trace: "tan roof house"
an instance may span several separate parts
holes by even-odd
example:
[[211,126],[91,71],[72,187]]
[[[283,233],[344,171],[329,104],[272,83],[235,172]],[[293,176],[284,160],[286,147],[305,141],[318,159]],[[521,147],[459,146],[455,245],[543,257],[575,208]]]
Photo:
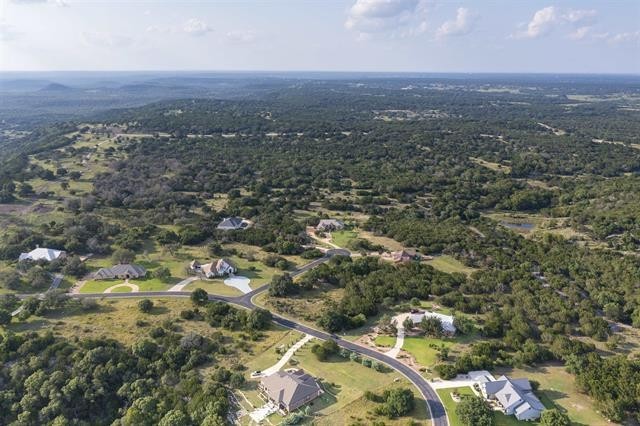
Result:
[[204,276],[208,278],[221,277],[233,274],[237,272],[237,269],[234,264],[230,261],[226,259],[220,258],[222,259],[215,260],[210,263],[205,264],[200,266],[199,269]]
[[291,372],[279,371],[271,375],[262,378],[259,387],[262,396],[277,405],[280,410],[288,413],[308,403],[321,395],[323,391],[316,379],[306,373],[301,369],[290,371]]

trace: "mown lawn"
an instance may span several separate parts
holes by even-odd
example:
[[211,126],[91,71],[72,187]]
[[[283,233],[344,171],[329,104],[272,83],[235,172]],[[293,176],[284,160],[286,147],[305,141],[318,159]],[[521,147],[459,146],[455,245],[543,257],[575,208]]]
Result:
[[343,230],[331,232],[331,236],[332,242],[340,247],[346,248],[350,242],[358,236],[357,232],[350,230]]
[[[318,341],[311,340],[292,357],[296,368],[301,368],[320,380],[326,392],[323,396],[313,401],[311,408],[314,415],[313,423],[320,425],[338,425],[354,423],[358,421],[364,424],[371,424],[375,421],[382,421],[389,425],[407,424],[408,420],[412,420],[417,424],[426,424],[427,413],[426,404],[419,396],[419,392],[403,377],[398,373],[390,369],[384,372],[379,372],[355,362],[338,357],[333,357],[324,362],[319,361],[309,348]],[[364,392],[368,390],[381,394],[385,390],[395,386],[410,387],[416,397],[416,408],[411,416],[391,420],[371,414],[377,404],[363,398]],[[275,354],[275,347],[283,343],[291,343],[296,339],[296,335],[284,337],[283,342],[277,342],[263,354],[248,364],[251,370],[263,369],[275,363],[279,357]],[[269,417],[274,424],[278,419]],[[289,365],[284,368],[293,367]]]
[[463,387],[444,389],[438,389],[437,392],[444,406],[448,416],[449,420],[449,426],[464,426],[461,422],[456,413],[457,403],[451,398],[451,393],[455,391],[462,395],[474,395],[474,394],[471,388],[467,386]]
[[469,275],[477,269],[466,266],[454,258],[448,255],[440,255],[442,256],[437,256],[432,259],[424,262],[432,266],[436,269],[446,273],[452,273],[456,272],[466,274],[464,275]]
[[234,287],[228,286],[224,284],[222,279],[216,279],[214,280],[198,280],[191,283],[184,287],[183,291],[192,291],[198,288],[202,288],[208,293],[213,295],[230,296],[241,296],[242,292]]
[[565,367],[560,365],[547,365],[534,368],[515,369],[501,368],[492,372],[496,378],[503,374],[516,378],[523,377],[537,381],[540,385],[536,393],[543,404],[549,408],[554,406],[568,414],[572,421],[577,425],[602,426],[609,426],[615,424],[608,421],[596,411],[593,401],[586,395],[579,392],[576,386],[574,377],[566,371]]
[[[420,365],[427,367],[431,367],[437,364],[437,350],[429,345],[435,345],[439,347],[443,345],[448,348],[451,348],[455,343],[455,341],[422,337],[405,337],[402,349],[410,353]],[[392,336],[378,336],[375,340],[376,345],[380,346],[391,347],[395,346],[396,338]]]
[[[80,293],[101,293],[113,286],[124,283],[124,280],[118,279],[112,280],[90,280],[85,283],[80,290]],[[156,278],[149,278],[147,279],[143,279],[129,280],[129,283],[137,285],[141,291],[167,291],[172,285],[172,283],[166,283]],[[122,288],[113,289],[114,292],[125,292],[128,290],[122,290]]]

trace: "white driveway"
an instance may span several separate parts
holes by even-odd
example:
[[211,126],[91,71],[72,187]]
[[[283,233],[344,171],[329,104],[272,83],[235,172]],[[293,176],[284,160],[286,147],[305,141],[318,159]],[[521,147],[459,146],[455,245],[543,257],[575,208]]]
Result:
[[403,324],[404,320],[411,314],[405,313],[396,316],[392,319],[396,322],[395,323],[397,331],[395,346],[388,351],[384,353],[386,355],[392,358],[396,358],[399,354],[402,347],[404,343],[405,332]]
[[262,373],[258,377],[264,376],[268,376],[282,369],[295,352],[299,349],[305,344],[313,338],[313,336],[307,334],[304,338],[297,342],[290,348],[287,351],[277,363],[270,367],[262,371]]
[[242,276],[231,276],[224,280],[224,284],[228,286],[233,287],[239,290],[244,294],[251,292],[252,290],[249,284],[250,283],[250,279],[246,277]]
[[195,276],[191,276],[179,282],[173,286],[167,291],[172,292],[178,292],[183,291],[184,286],[185,287],[192,282],[196,281],[199,278]]

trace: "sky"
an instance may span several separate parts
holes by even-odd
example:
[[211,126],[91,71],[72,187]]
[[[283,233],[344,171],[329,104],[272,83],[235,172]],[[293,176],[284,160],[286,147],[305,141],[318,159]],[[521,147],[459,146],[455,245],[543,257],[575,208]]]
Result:
[[619,73],[640,74],[640,0],[579,0],[575,1],[499,0],[448,1],[430,0],[0,0],[0,71],[102,70],[207,70],[288,71],[472,72],[583,73]]

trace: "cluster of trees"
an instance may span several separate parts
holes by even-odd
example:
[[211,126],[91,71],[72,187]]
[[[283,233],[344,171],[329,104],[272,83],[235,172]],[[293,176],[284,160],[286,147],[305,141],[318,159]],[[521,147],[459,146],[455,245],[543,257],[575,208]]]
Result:
[[385,390],[382,395],[378,395],[370,391],[365,391],[365,398],[369,400],[381,404],[375,407],[375,414],[386,416],[391,419],[404,416],[410,414],[413,410],[415,406],[415,401],[413,393],[410,389],[404,388],[395,388]]

